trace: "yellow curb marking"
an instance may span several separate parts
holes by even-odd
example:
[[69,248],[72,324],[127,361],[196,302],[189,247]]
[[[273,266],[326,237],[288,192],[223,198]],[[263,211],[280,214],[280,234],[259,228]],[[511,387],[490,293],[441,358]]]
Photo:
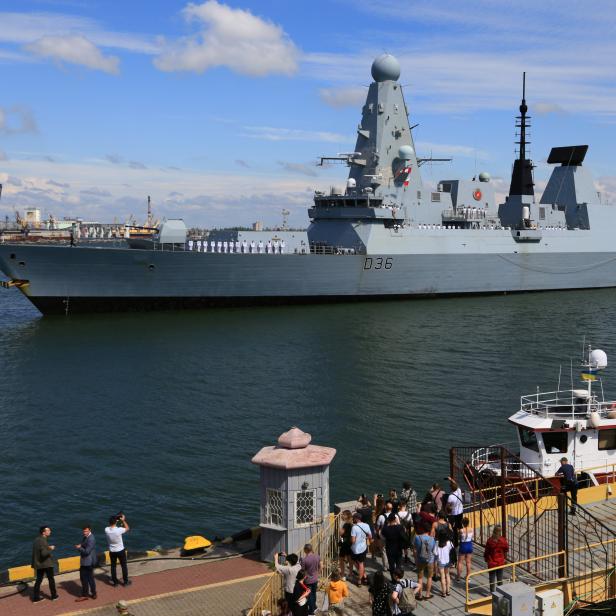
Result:
[[[212,588],[221,587],[229,585],[253,580],[268,576],[271,576],[271,571],[266,573],[240,578],[233,579],[215,583],[180,590],[162,594],[139,598],[132,600],[126,600],[129,606],[152,600],[171,597]],[[66,613],[62,616],[77,616],[82,614],[86,614],[111,604],[103,604],[89,609]]]

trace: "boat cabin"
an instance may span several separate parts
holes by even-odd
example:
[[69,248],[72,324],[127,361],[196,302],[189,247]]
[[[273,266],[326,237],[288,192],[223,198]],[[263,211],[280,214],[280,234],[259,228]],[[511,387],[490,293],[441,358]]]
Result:
[[[603,392],[598,375],[601,369],[596,365],[607,366],[607,358],[601,363],[586,363],[583,374],[586,388],[545,392],[522,396],[520,410],[508,419],[516,428],[520,451],[520,459],[546,477],[554,476],[564,456],[578,473],[584,471],[592,483],[602,483],[601,479],[608,473],[613,476],[616,463],[616,402],[603,400]],[[591,353],[596,357],[604,352],[596,350]],[[593,385],[602,392],[600,396],[593,390]]]

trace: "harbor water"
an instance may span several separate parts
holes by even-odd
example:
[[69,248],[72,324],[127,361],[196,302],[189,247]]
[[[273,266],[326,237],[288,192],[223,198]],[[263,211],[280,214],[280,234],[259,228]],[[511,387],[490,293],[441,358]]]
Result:
[[74,555],[82,523],[90,521],[102,549],[106,517],[123,510],[133,528],[126,542],[129,550],[178,546],[185,535],[223,536],[258,523],[258,469],[249,462],[256,451],[294,424],[313,435],[313,442],[338,448],[331,470],[332,502],[399,486],[410,478],[421,492],[448,473],[448,452],[451,445],[508,443],[516,437],[506,418],[517,409],[520,394],[557,386],[560,366],[562,383],[578,382],[583,340],[604,349],[612,363],[606,371],[605,398],[616,394],[616,289],[337,305],[42,318],[16,289],[0,293],[0,507],[5,525],[0,537],[0,569],[29,562],[31,543],[40,525],[51,525],[58,556]]

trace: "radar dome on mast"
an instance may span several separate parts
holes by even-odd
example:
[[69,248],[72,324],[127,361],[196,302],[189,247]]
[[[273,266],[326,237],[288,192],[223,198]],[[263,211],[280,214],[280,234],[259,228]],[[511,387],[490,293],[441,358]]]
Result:
[[599,370],[605,369],[607,366],[607,354],[602,350],[598,349],[594,349],[590,354],[589,359],[589,363],[591,368]]
[[372,64],[371,71],[372,76],[376,82],[382,82],[390,80],[397,81],[401,71],[399,62],[392,54],[384,53],[376,58]]
[[398,154],[398,158],[402,160],[409,160],[413,158],[414,152],[412,146],[408,145],[404,145],[399,148]]

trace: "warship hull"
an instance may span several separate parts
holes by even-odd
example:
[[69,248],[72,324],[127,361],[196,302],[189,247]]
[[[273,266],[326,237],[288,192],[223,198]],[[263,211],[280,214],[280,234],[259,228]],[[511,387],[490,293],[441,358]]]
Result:
[[[87,247],[22,245],[0,245],[0,268],[42,313],[51,314],[223,306],[357,301],[471,294],[493,294],[534,291],[616,287],[616,252],[548,252],[535,245],[520,246],[520,252],[497,251],[506,241],[505,233],[494,230],[491,245],[484,239],[482,252],[449,254],[420,251],[409,254],[390,253],[363,255],[274,254],[228,254]],[[430,245],[425,237],[418,247]]]

